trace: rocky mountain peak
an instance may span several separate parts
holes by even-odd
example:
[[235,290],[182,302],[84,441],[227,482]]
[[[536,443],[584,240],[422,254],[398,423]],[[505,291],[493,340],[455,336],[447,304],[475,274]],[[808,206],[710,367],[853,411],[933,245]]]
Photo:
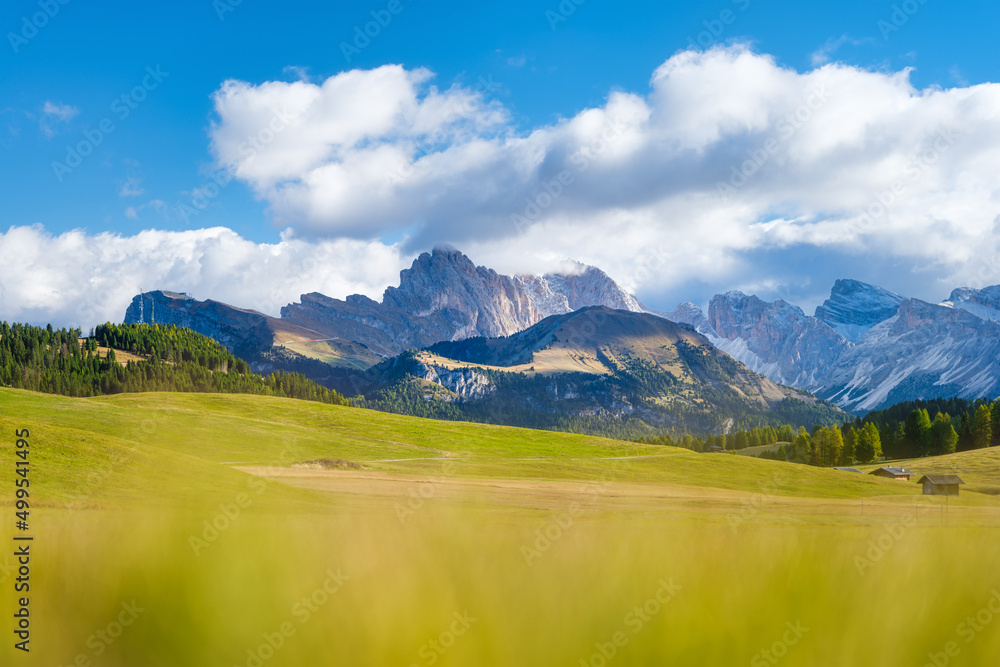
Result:
[[284,319],[342,338],[363,342],[379,354],[392,356],[404,350],[423,347],[436,342],[482,336],[490,337],[507,336],[528,328],[547,316],[566,313],[583,307],[598,305],[619,309],[641,311],[641,305],[601,270],[580,264],[571,265],[567,274],[557,273],[541,276],[506,276],[486,267],[475,265],[466,255],[451,247],[438,247],[418,256],[409,268],[400,271],[400,286],[386,288],[381,304],[359,295],[348,296],[344,301],[318,295],[303,295],[300,302],[281,309]]
[[832,288],[830,298],[816,308],[815,317],[827,324],[849,341],[856,342],[873,326],[894,316],[904,297],[874,285],[851,279],[838,279]]
[[1000,322],[1000,284],[979,289],[967,287],[954,289],[948,299],[942,305],[949,306],[968,311],[981,318]]
[[565,295],[570,310],[574,311],[585,307],[601,305],[615,309],[641,312],[645,310],[635,297],[624,290],[609,276],[599,268],[573,261],[569,272],[549,273],[544,276],[553,292]]
[[755,296],[748,296],[737,290],[714,296],[710,302],[707,323],[711,330],[702,331],[715,345],[752,369],[777,382],[805,388],[815,386],[823,370],[832,363],[849,344],[845,339],[823,322],[805,315],[801,309],[782,300],[767,302]]

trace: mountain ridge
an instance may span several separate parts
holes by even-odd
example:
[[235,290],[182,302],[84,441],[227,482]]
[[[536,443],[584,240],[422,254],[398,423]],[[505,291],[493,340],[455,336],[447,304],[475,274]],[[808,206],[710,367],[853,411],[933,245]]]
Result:
[[651,314],[595,306],[549,317],[512,336],[439,342],[418,353],[406,353],[368,370],[372,386],[363,392],[372,406],[417,415],[549,427],[616,429],[634,435],[676,428],[718,432],[754,425],[838,421],[845,413],[802,390],[778,385],[717,349],[692,327]]
[[[246,357],[259,372],[271,368],[294,369],[320,381],[338,368],[368,368],[405,351],[423,349],[441,342],[512,336],[546,319],[592,306],[647,313],[688,325],[728,355],[774,382],[813,392],[849,409],[863,411],[881,407],[893,397],[934,398],[950,393],[963,398],[981,398],[1000,389],[986,380],[999,375],[991,363],[993,329],[984,323],[1000,321],[1000,286],[956,289],[922,321],[923,338],[906,326],[918,306],[910,303],[901,321],[897,315],[906,297],[856,279],[836,280],[827,299],[809,317],[799,307],[779,299],[771,302],[735,290],[713,296],[706,313],[689,301],[668,312],[651,311],[598,268],[576,263],[564,264],[564,273],[507,276],[478,265],[454,248],[436,248],[417,257],[410,267],[401,271],[399,285],[387,287],[380,302],[356,293],[341,300],[313,292],[282,308],[279,319],[213,301],[199,302],[174,292],[147,293],[144,298],[156,301],[158,318],[209,335]],[[940,367],[938,379],[907,362],[921,358],[928,368],[937,368],[923,353],[930,348],[966,369],[959,374]],[[137,296],[126,314],[125,322],[138,321]],[[973,318],[949,315],[949,309]]]

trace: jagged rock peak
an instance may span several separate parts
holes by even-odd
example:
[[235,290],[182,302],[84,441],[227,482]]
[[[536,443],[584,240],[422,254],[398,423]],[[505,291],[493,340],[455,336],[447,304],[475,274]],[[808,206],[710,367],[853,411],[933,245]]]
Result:
[[573,261],[564,263],[563,271],[548,274],[544,276],[553,291],[566,296],[569,308],[575,310],[590,306],[601,305],[616,309],[642,313],[645,309],[633,296],[623,289],[609,276],[599,268]]
[[979,289],[964,287],[953,290],[948,300],[941,304],[968,311],[981,318],[1000,322],[1000,285],[994,285]]
[[849,341],[856,342],[875,325],[894,316],[905,297],[874,285],[851,279],[838,279],[832,288],[830,298],[816,308],[815,317],[827,324]]

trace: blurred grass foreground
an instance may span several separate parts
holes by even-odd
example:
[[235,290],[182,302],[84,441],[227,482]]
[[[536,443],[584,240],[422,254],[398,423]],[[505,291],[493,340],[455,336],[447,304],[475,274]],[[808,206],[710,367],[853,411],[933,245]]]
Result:
[[[7,620],[0,660],[3,665],[212,666],[333,665],[590,665],[989,665],[1000,655],[1000,506],[992,496],[970,492],[948,499],[921,496],[915,484],[742,457],[711,455],[562,434],[422,420],[268,397],[147,395],[80,400],[0,389],[3,464],[0,605]],[[14,554],[14,430],[32,432],[30,654],[14,649],[17,563]],[[357,467],[294,464],[322,460],[355,462]]]

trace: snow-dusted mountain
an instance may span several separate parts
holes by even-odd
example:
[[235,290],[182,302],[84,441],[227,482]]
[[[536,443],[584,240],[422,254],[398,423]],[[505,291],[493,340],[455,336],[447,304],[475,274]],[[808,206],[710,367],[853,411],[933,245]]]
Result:
[[690,324],[719,348],[773,381],[809,390],[850,411],[868,411],[904,400],[957,396],[968,398],[997,397],[1000,389],[1000,285],[979,290],[963,288],[953,291],[949,300],[939,305],[906,298],[875,286],[853,280],[837,280],[828,298],[812,318],[784,301],[767,302],[735,291],[713,297],[706,317],[694,304],[686,303],[663,316]]
[[1000,284],[980,289],[965,287],[953,290],[948,299],[942,305],[963,309],[981,318],[1000,322]]
[[[157,321],[175,323],[216,338],[233,350],[246,350],[267,362],[276,350],[283,355],[311,356],[325,364],[365,368],[383,358],[443,341],[514,335],[546,318],[594,306],[652,314],[691,326],[719,349],[774,382],[808,390],[849,410],[866,411],[903,400],[944,396],[994,397],[1000,394],[1000,367],[1000,287],[954,289],[948,300],[936,305],[905,297],[856,280],[838,280],[813,317],[783,300],[771,302],[736,291],[714,296],[706,313],[687,301],[668,313],[648,310],[598,268],[572,263],[556,274],[507,276],[477,265],[456,249],[440,248],[419,256],[409,269],[401,271],[399,287],[387,287],[381,302],[357,294],[340,301],[314,292],[283,308],[279,319],[213,302],[200,302],[168,292],[146,293],[149,308],[155,296]],[[138,321],[141,299],[135,300],[125,321]],[[319,347],[302,343],[318,339],[325,343]]]
[[780,300],[770,303],[737,291],[714,296],[709,305],[707,320],[714,333],[708,337],[715,345],[746,365],[776,382],[802,388],[818,387],[825,371],[849,345],[844,338],[826,324],[813,317],[806,316],[800,308]]
[[840,279],[835,282],[829,299],[815,309],[815,317],[828,325],[849,341],[856,342],[873,326],[895,315],[904,297],[876,286],[850,279]]
[[905,299],[895,315],[871,328],[858,343],[846,350],[823,379],[824,387],[816,393],[850,411],[869,411],[882,406],[908,400],[958,396],[968,398],[995,397],[1000,395],[1000,324],[979,317],[962,309],[932,304],[915,299]]

